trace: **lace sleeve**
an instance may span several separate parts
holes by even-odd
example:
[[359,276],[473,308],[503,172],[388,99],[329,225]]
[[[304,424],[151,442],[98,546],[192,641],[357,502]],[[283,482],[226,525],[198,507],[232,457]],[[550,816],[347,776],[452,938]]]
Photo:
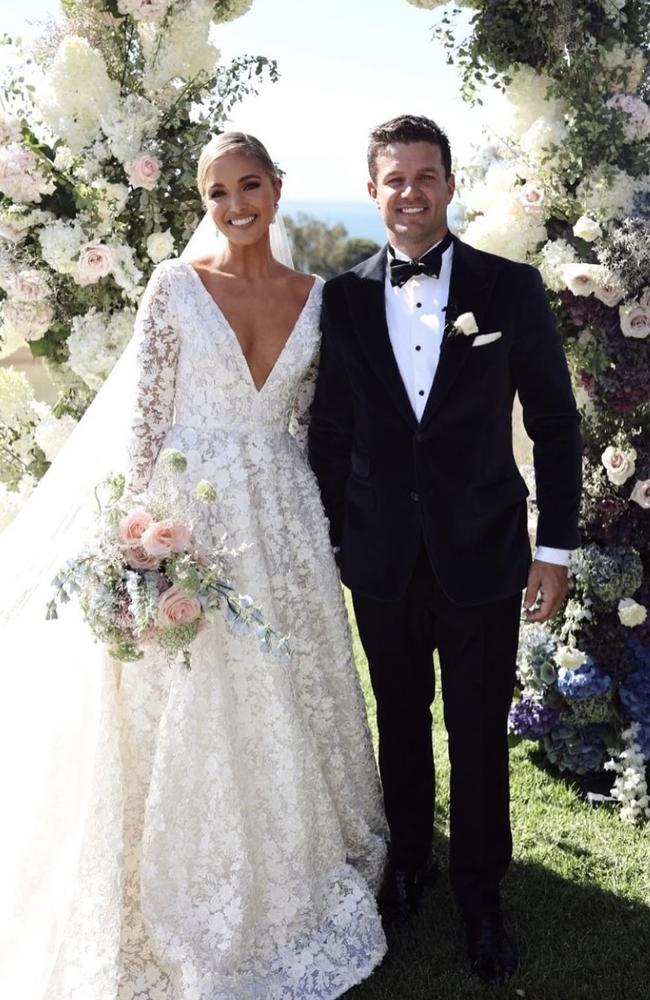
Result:
[[135,329],[137,378],[128,449],[128,489],[133,492],[140,492],[148,486],[152,471],[166,433],[171,425],[173,417],[176,367],[178,356],[178,337],[171,308],[169,286],[169,274],[159,268],[152,276],[143,295],[136,318]]
[[308,369],[298,390],[290,420],[289,431],[306,453],[307,446],[310,412],[314,397],[319,364],[319,355],[317,354]]

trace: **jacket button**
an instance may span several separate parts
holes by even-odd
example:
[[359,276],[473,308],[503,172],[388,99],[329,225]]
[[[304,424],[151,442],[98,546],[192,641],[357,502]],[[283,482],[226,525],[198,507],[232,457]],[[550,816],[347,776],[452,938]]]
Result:
[[422,432],[418,431],[415,435],[415,441],[418,443],[423,443],[426,439],[426,435]]
[[409,494],[411,500],[415,502],[419,502],[419,496],[417,492],[413,491]]

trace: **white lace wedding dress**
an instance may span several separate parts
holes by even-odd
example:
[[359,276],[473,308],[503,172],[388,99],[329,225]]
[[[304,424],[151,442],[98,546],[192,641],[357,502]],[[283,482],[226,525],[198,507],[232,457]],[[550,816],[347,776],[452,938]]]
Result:
[[[259,652],[254,638],[234,637],[220,617],[196,639],[189,673],[155,656],[122,667],[118,686],[107,668],[96,743],[84,764],[88,790],[66,870],[75,876],[58,894],[68,902],[51,933],[57,942],[43,997],[47,1000],[326,1000],[339,996],[368,975],[383,957],[385,942],[373,899],[385,860],[385,829],[378,781],[353,659],[346,615],[318,491],[304,453],[305,423],[315,375],[322,282],[318,278],[275,367],[258,392],[233,330],[189,263],[171,260],[157,267],[141,304],[137,326],[139,379],[131,461],[131,485],[142,489],[155,477],[161,447],[180,448],[188,458],[187,488],[208,477],[218,489],[215,519],[200,526],[207,540],[228,533],[229,544],[252,543],[234,567],[237,587],[262,605],[266,621],[291,634],[292,660],[280,660]],[[68,790],[64,775],[57,806]]]

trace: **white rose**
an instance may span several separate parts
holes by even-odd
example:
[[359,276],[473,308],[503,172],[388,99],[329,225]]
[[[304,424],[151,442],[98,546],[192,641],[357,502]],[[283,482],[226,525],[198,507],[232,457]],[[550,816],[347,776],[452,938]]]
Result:
[[559,667],[573,670],[577,669],[587,662],[588,657],[581,651],[576,648],[568,647],[560,647],[558,651],[554,654],[554,658]]
[[647,611],[644,605],[642,605],[630,598],[624,598],[619,601],[618,606],[618,614],[621,624],[627,627],[634,627],[645,622],[647,615]]
[[625,291],[620,276],[614,273],[605,273],[596,277],[596,282],[593,293],[595,297],[609,307],[613,307],[617,305],[624,296]]
[[650,509],[650,479],[642,481],[637,480],[629,499],[635,502],[644,509]]
[[600,224],[595,220],[586,215],[582,215],[576,222],[573,227],[573,232],[575,236],[588,242],[592,242],[602,236],[602,230]]
[[73,275],[77,284],[84,286],[92,284],[111,273],[115,262],[115,257],[112,248],[98,241],[93,241],[81,247],[79,254],[79,259],[75,267]]
[[3,319],[5,324],[16,334],[28,341],[35,340],[42,338],[49,328],[54,318],[54,314],[51,305],[46,301],[29,302],[8,300],[3,305]]
[[157,263],[170,256],[174,249],[174,239],[170,230],[153,232],[148,238],[146,244],[147,254],[153,262]]
[[650,305],[644,305],[642,301],[622,305],[619,310],[621,325],[621,331],[625,337],[640,339],[646,339],[650,334]]
[[465,335],[471,335],[478,332],[478,328],[473,312],[465,312],[458,316],[453,325],[455,330]]
[[520,204],[527,210],[538,211],[542,209],[545,198],[544,190],[533,182],[528,182],[516,191]]
[[8,288],[8,292],[13,299],[24,302],[34,302],[41,301],[47,298],[50,292],[49,286],[43,273],[35,268],[25,268],[12,275]]
[[604,269],[599,265],[583,263],[578,262],[566,264],[563,270],[563,275],[566,286],[575,296],[588,296],[594,292],[599,275]]
[[603,466],[605,467],[608,479],[615,485],[621,485],[634,474],[636,458],[636,450],[632,448],[627,451],[622,451],[612,446],[608,446],[602,454],[601,459]]
[[139,187],[149,191],[154,189],[160,176],[161,166],[160,161],[155,157],[147,153],[140,153],[134,160],[129,163],[125,164],[125,169],[129,178],[131,185],[134,189]]

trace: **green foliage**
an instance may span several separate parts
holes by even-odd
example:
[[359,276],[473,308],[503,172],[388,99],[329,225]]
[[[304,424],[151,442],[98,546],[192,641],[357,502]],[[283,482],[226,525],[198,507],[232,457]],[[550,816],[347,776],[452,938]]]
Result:
[[330,278],[354,266],[377,251],[380,246],[373,241],[363,238],[348,238],[347,230],[341,222],[329,227],[325,222],[301,212],[297,214],[296,219],[288,217],[284,219],[291,244],[295,268],[310,273],[315,273],[326,279]]

